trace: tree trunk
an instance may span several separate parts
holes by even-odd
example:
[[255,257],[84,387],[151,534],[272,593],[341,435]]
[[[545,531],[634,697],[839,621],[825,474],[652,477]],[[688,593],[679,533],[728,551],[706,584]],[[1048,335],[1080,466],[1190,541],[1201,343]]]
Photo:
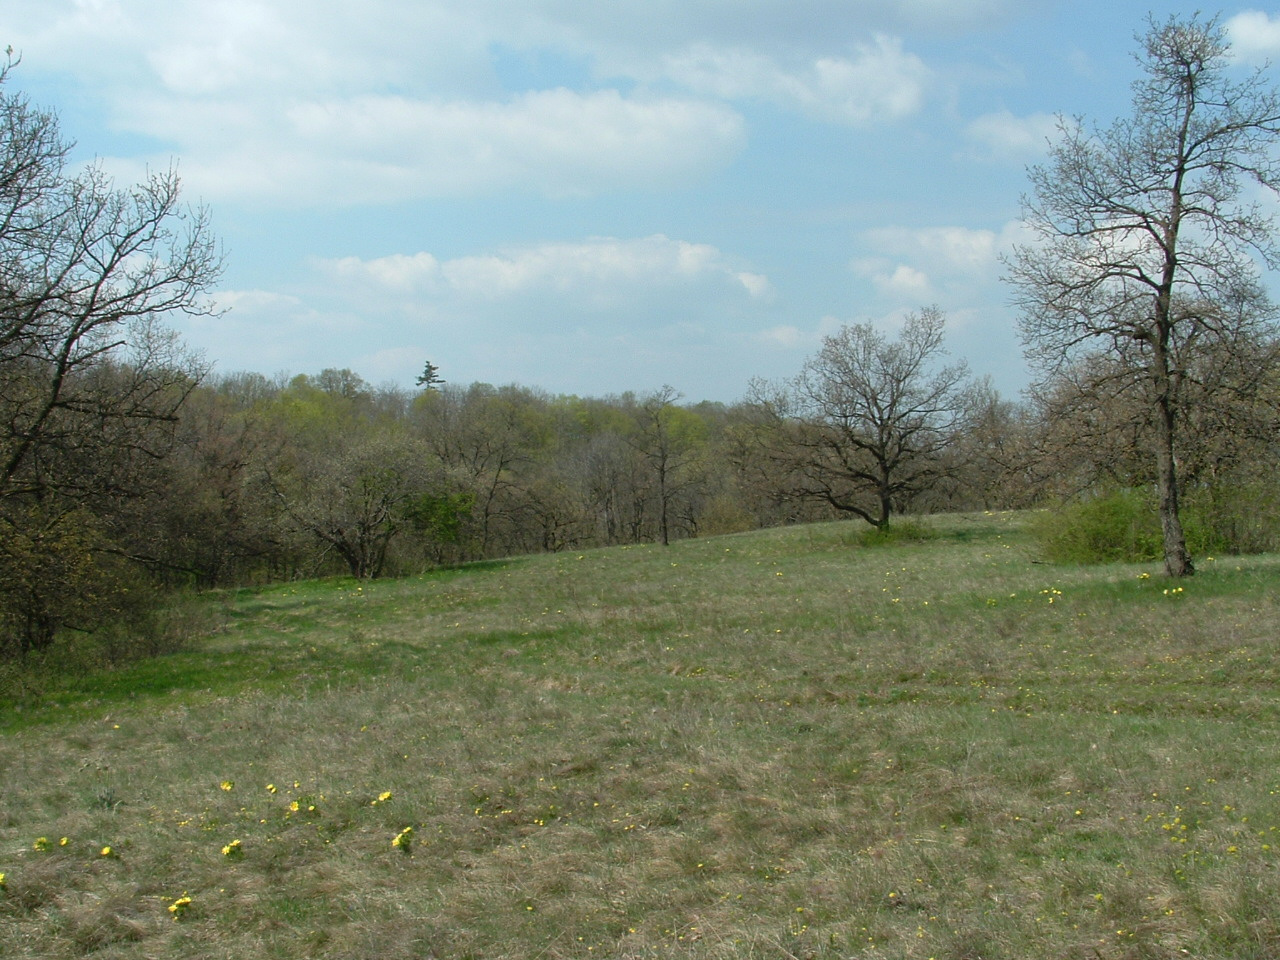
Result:
[[665,546],[670,546],[669,527],[669,497],[667,487],[667,469],[666,458],[664,455],[659,463],[659,497],[661,542]]
[[1186,546],[1185,536],[1180,518],[1178,482],[1174,442],[1174,412],[1169,392],[1170,386],[1167,372],[1157,386],[1157,472],[1158,506],[1163,542],[1165,572],[1171,577],[1183,577],[1193,575],[1195,570]]
[[877,486],[877,493],[879,504],[879,520],[873,525],[880,530],[888,530],[892,509],[891,485],[893,477],[893,470],[883,459],[877,458],[879,462],[879,478]]

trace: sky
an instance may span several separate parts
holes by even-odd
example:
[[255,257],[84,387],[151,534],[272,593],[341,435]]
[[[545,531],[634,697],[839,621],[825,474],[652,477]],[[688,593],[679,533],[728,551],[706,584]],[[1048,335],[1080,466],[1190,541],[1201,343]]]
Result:
[[[76,163],[99,163],[122,188],[176,164],[186,201],[206,207],[225,250],[225,272],[213,293],[218,315],[169,321],[221,373],[301,374],[346,367],[373,384],[409,387],[430,361],[448,383],[516,383],[558,394],[601,396],[674,387],[688,402],[740,400],[752,379],[790,378],[842,324],[871,323],[891,337],[907,313],[936,305],[948,316],[948,351],[1013,400],[1030,380],[999,259],[1018,239],[1027,167],[1043,160],[1059,114],[1107,123],[1128,113],[1136,42],[1149,17],[1188,16],[1196,5],[1120,0],[361,0],[3,0],[0,43],[22,57],[4,88],[58,113]],[[1280,5],[1221,9],[1242,72],[1280,57]]]

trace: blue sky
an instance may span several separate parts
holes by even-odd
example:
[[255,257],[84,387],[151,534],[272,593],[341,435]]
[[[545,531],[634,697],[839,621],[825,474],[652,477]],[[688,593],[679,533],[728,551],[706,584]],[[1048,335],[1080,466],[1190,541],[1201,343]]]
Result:
[[[224,315],[173,323],[221,372],[304,373],[346,366],[372,382],[410,385],[429,359],[449,382],[520,383],[558,393],[600,395],[672,385],[690,401],[740,399],[752,377],[790,377],[840,324],[871,321],[891,333],[906,312],[936,304],[949,316],[949,349],[1012,398],[1029,380],[998,258],[1019,236],[1020,198],[1058,113],[1108,121],[1127,112],[1135,43],[1148,15],[1190,14],[1193,5],[1094,0],[361,0],[6,0],[0,15],[0,47],[12,45],[24,58],[8,83],[59,114],[80,162],[97,158],[123,185],[177,162],[187,199],[206,203],[227,251],[227,271],[215,295]],[[1242,70],[1280,54],[1280,8],[1223,8]]]

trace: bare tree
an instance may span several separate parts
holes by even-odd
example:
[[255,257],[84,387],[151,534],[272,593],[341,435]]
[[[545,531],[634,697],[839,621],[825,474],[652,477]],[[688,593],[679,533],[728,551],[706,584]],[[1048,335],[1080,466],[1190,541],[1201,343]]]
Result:
[[410,507],[429,487],[426,451],[403,430],[371,426],[351,436],[334,436],[318,450],[295,450],[290,462],[274,470],[267,478],[280,506],[293,525],[342,558],[352,577],[367,579],[383,576],[391,543],[411,525]]
[[[108,516],[123,497],[140,495],[155,476],[148,468],[172,443],[178,410],[204,370],[157,321],[172,311],[209,312],[204,295],[220,274],[220,256],[204,211],[179,204],[179,179],[174,171],[153,175],[128,190],[117,189],[97,164],[73,174],[55,114],[35,108],[8,87],[16,62],[10,50],[0,62],[0,537],[10,548],[0,552],[0,617],[0,648],[10,639],[21,652],[50,644],[60,626],[85,624],[111,607],[108,554],[120,548]],[[10,588],[17,583],[36,584],[40,589]]]
[[891,341],[869,324],[851,325],[824,339],[823,346],[791,383],[767,397],[757,384],[757,401],[772,421],[766,455],[777,472],[780,494],[786,498],[818,500],[880,528],[889,525],[891,515],[921,492],[943,479],[954,464],[942,455],[968,421],[969,375],[964,362],[938,367],[935,363],[946,354],[943,345],[945,316],[935,307],[908,316],[897,338]]
[[[636,431],[626,441],[639,454],[651,472],[658,511],[658,535],[663,546],[670,543],[678,506],[683,503],[687,505],[690,495],[705,484],[703,461],[706,445],[706,424],[701,418],[676,404],[681,395],[669,385],[643,399],[635,411]],[[691,532],[696,526],[686,509],[685,528]]]
[[1241,339],[1254,340],[1273,314],[1260,282],[1258,262],[1280,267],[1272,217],[1252,198],[1250,185],[1280,190],[1280,165],[1273,150],[1280,133],[1280,98],[1258,71],[1235,80],[1228,42],[1218,21],[1193,18],[1149,22],[1138,59],[1144,74],[1133,84],[1133,115],[1104,128],[1086,127],[1082,121],[1061,119],[1048,164],[1030,169],[1033,196],[1025,201],[1024,219],[1036,240],[1017,248],[1006,263],[1029,355],[1051,372],[1102,345],[1119,359],[1125,376],[1140,372],[1144,401],[1151,412],[1154,461],[1166,570],[1173,577],[1194,573],[1179,515],[1178,416],[1189,358],[1211,343],[1222,349]]
[[[52,446],[66,449],[109,426],[170,420],[183,397],[182,380],[192,368],[169,339],[155,334],[154,318],[173,311],[208,312],[203,295],[220,273],[220,257],[204,211],[181,207],[176,172],[157,174],[128,190],[118,190],[96,165],[74,176],[66,171],[69,146],[61,137],[55,115],[33,108],[23,96],[3,91],[15,61],[0,63],[0,498],[57,488],[60,477],[39,465],[41,450]],[[90,371],[117,356],[132,342],[129,378],[118,378],[110,391],[95,390]]]

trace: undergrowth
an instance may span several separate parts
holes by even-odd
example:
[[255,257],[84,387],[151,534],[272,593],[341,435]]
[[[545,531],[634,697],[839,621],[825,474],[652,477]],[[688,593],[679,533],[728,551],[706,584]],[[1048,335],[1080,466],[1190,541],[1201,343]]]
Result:
[[[1029,526],[1043,557],[1050,562],[1084,564],[1152,561],[1163,557],[1163,540],[1153,489],[1123,488],[1078,498],[1035,513]],[[1180,516],[1188,549],[1193,556],[1247,554],[1280,551],[1280,504],[1271,486],[1258,484],[1191,490],[1184,493]]]

